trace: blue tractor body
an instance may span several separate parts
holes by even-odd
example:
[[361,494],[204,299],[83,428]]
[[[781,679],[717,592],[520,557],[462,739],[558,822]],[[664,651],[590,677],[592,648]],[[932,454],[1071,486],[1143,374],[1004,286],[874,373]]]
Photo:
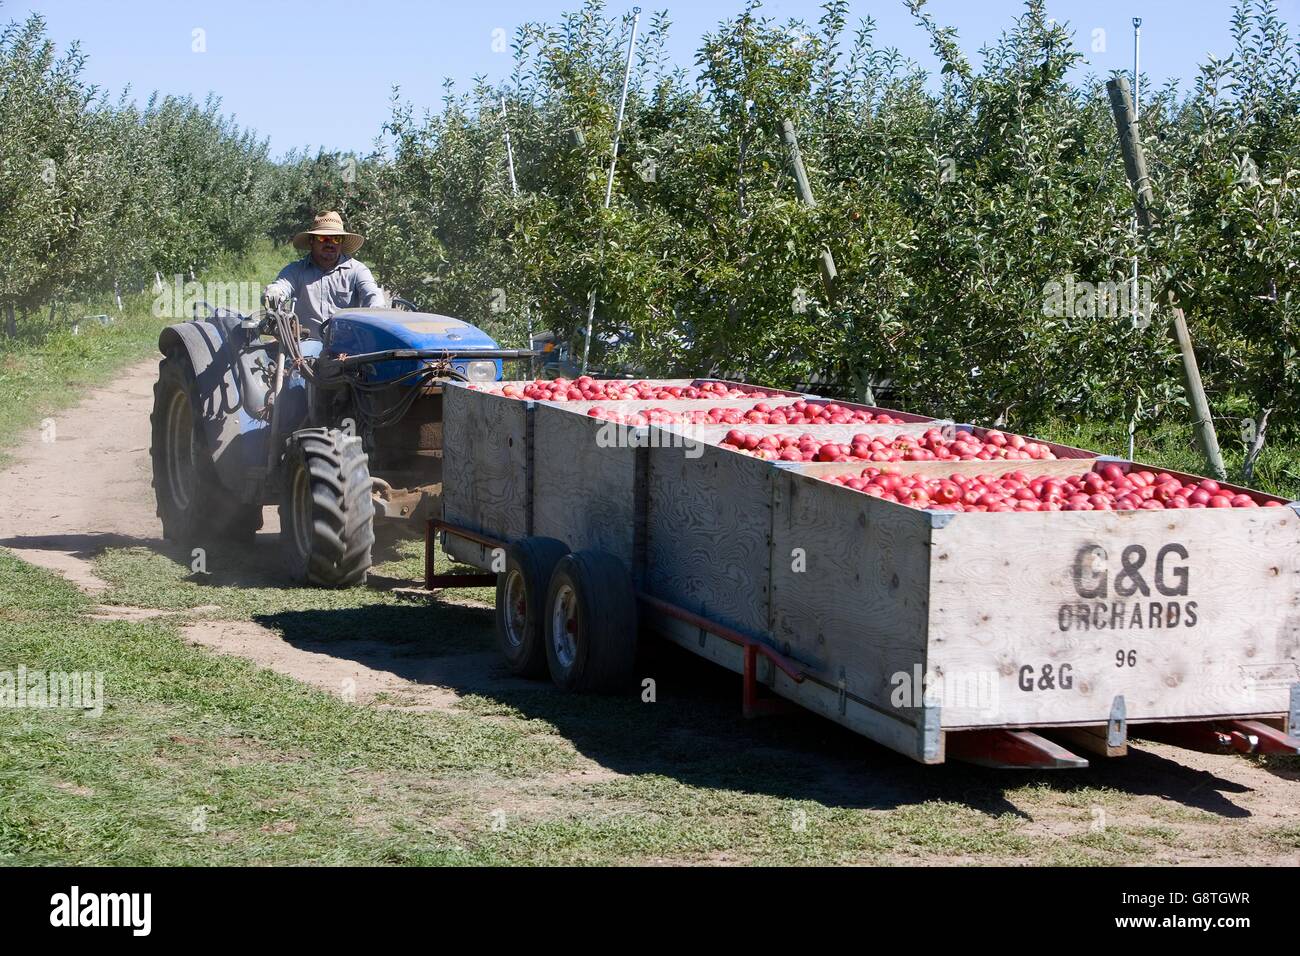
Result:
[[[499,346],[489,335],[471,324],[445,316],[388,309],[348,309],[335,314],[327,328],[327,353],[331,355],[372,353],[395,349],[438,350],[460,353],[476,350],[495,350]],[[471,370],[472,357],[455,358],[450,364],[461,375],[474,381],[496,381],[502,377],[502,359],[494,359],[490,373],[483,365]],[[419,360],[396,360],[375,364],[370,380],[375,382],[396,380],[418,369]],[[470,373],[481,368],[483,372],[473,377]]]
[[[251,317],[214,309],[205,318],[166,327],[158,340],[164,357],[155,394],[153,464],[160,515],[168,538],[191,539],[196,529],[259,526],[262,505],[280,504],[282,524],[298,528],[298,542],[289,541],[296,578],[327,584],[354,583],[369,564],[369,551],[359,560],[347,536],[359,534],[351,518],[329,535],[323,529],[341,514],[365,510],[367,529],[373,518],[417,519],[438,513],[442,467],[441,383],[450,380],[490,383],[503,378],[503,361],[535,357],[530,351],[501,349],[491,337],[470,323],[438,314],[383,308],[340,309],[323,326],[320,340],[303,338],[290,308]],[[319,504],[334,493],[328,474],[351,474],[334,506]],[[344,550],[325,561],[333,540]],[[322,471],[311,464],[319,459],[331,462]],[[358,501],[356,487],[364,489],[365,507]]]
[[[500,358],[477,360],[466,352],[498,350],[497,342],[479,328],[461,320],[433,314],[391,309],[347,309],[336,313],[325,327],[323,340],[304,340],[299,347],[306,358],[334,358],[393,351],[446,352],[457,356],[448,363],[456,375],[470,381],[493,382],[502,379],[503,362]],[[419,373],[430,364],[430,358],[398,358],[366,364],[360,370],[360,379],[370,385],[390,384],[396,389],[420,388]],[[286,376],[280,400],[280,421],[277,431],[282,434],[299,428],[308,420],[310,409],[307,382],[302,373],[295,371]],[[242,401],[238,416],[241,445],[239,457],[245,467],[266,459],[269,422],[248,412]]]

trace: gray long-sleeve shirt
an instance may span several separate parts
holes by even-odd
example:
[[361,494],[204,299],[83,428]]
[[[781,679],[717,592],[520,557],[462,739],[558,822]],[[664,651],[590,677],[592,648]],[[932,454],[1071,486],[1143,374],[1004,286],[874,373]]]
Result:
[[295,312],[304,329],[315,337],[319,337],[322,323],[340,309],[352,307],[374,307],[383,305],[383,296],[368,267],[351,257],[341,256],[334,268],[328,272],[321,270],[309,255],[285,266],[265,291],[280,293],[283,297],[296,296]]

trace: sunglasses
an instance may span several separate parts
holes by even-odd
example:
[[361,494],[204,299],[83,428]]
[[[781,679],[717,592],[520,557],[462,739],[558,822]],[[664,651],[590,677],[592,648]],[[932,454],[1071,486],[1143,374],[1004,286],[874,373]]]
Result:
[[337,245],[341,243],[343,237],[337,236],[314,235],[312,238],[315,243],[320,244],[324,244]]

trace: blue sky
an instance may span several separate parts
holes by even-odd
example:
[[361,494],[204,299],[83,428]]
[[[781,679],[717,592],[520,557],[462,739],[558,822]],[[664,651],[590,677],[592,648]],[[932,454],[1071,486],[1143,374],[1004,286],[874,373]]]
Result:
[[[51,37],[61,46],[80,39],[89,81],[116,93],[128,85],[142,99],[152,90],[203,97],[211,90],[221,97],[225,109],[269,139],[274,154],[296,147],[367,151],[387,114],[392,85],[418,106],[437,106],[444,76],[465,87],[476,74],[500,81],[509,75],[510,52],[494,52],[494,37],[510,37],[521,22],[553,19],[577,0],[475,0],[469,3],[412,2],[408,0],[283,2],[235,0],[201,4],[175,0],[81,0],[0,0],[0,21],[25,18],[32,10],[45,16]],[[1132,66],[1132,16],[1142,16],[1142,72],[1157,85],[1172,77],[1186,82],[1209,51],[1221,56],[1230,49],[1229,0],[1048,0],[1048,14],[1074,28],[1077,45],[1098,75]],[[640,0],[645,11],[667,8],[673,23],[668,50],[677,63],[690,68],[699,37],[741,9],[743,0]],[[968,55],[996,36],[1024,8],[1018,0],[932,0],[927,8],[939,22],[956,26]],[[851,23],[868,14],[878,20],[877,38],[931,69],[935,64],[925,39],[900,0],[852,0]],[[767,0],[762,12],[781,21],[793,16],[815,23],[820,11],[816,0]],[[1279,13],[1295,30],[1300,0],[1278,0]],[[202,30],[207,50],[194,53],[194,30]],[[607,6],[612,14],[632,8],[635,1]],[[1104,51],[1093,52],[1095,37],[1104,39]]]

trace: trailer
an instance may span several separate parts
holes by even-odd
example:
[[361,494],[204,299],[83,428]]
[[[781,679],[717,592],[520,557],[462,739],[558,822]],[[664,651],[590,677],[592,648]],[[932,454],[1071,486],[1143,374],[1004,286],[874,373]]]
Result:
[[[426,587],[469,582],[432,573],[435,536],[449,556],[483,571],[475,583],[496,583],[498,641],[513,673],[550,678],[567,690],[604,690],[628,684],[639,640],[656,635],[742,675],[742,710],[751,717],[801,706],[926,765],[951,757],[995,767],[1070,768],[1125,754],[1130,732],[1194,749],[1300,754],[1300,505],[1224,485],[1274,507],[993,513],[923,510],[875,497],[828,479],[862,472],[864,462],[774,462],[723,444],[726,425],[625,425],[591,413],[682,412],[718,407],[718,400],[550,401],[508,397],[495,388],[451,383],[445,389],[442,515],[429,521]],[[888,425],[746,425],[751,431],[811,433],[827,441],[848,441],[850,434],[918,434],[953,422],[840,401],[842,407],[892,417]],[[1082,476],[1105,463],[1144,466],[1045,442],[1054,458],[1013,463],[1029,475]],[[1008,462],[907,461],[891,466],[901,473],[936,477],[1003,470]],[[824,403],[814,395],[726,383],[756,397]],[[705,380],[660,380],[659,385],[700,386]]]

